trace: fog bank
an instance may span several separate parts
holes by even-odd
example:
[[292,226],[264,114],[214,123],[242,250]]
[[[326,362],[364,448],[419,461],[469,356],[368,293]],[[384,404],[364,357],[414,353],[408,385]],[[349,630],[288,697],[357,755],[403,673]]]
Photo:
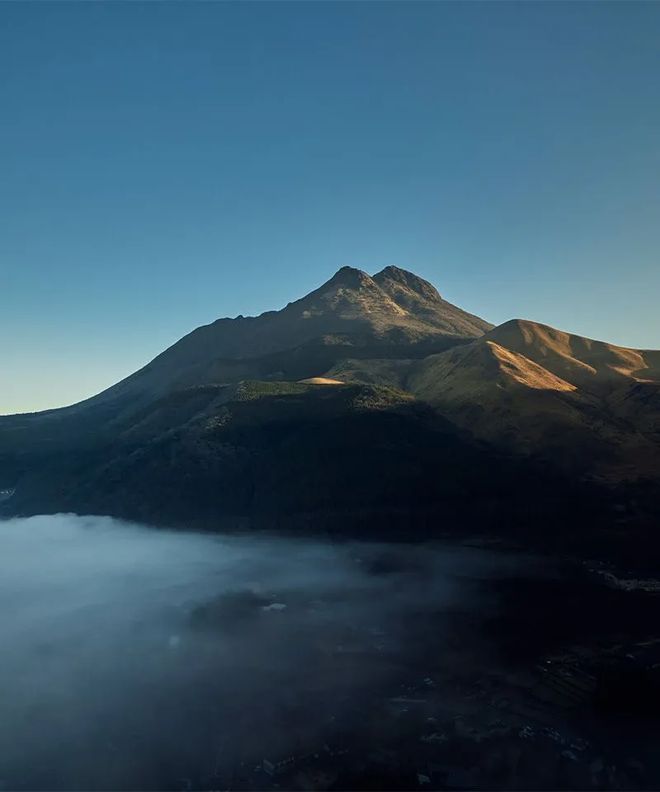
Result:
[[133,789],[241,786],[241,777],[259,761],[296,752],[334,750],[374,697],[395,693],[402,680],[419,674],[420,659],[430,647],[451,653],[451,635],[442,636],[443,614],[448,620],[494,607],[479,593],[478,580],[514,570],[519,560],[465,548],[340,544],[266,537],[231,537],[164,532],[103,517],[59,515],[0,521],[0,624],[4,646],[0,659],[0,780],[5,788]]

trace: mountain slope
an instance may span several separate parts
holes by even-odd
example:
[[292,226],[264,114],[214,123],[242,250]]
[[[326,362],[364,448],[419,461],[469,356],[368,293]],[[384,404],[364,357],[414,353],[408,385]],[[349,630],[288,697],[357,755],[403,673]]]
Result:
[[427,405],[400,391],[377,386],[248,381],[234,385],[191,388],[160,398],[116,426],[114,432],[83,448],[53,449],[32,460],[10,500],[0,504],[0,514],[25,514],[64,511],[107,514],[162,525],[213,530],[262,528],[318,534],[413,540],[446,534],[484,533],[526,536],[531,520],[536,527],[579,519],[587,505],[606,510],[596,493],[578,488],[583,504],[576,509],[573,485],[547,468],[521,463],[467,437]]
[[660,477],[660,373],[658,353],[628,349],[565,333],[550,327],[523,320],[515,320],[497,327],[475,342],[440,353],[412,365],[406,382],[410,391],[477,436],[507,449],[552,460],[573,474],[596,475],[616,479]]
[[615,386],[631,380],[642,382],[660,382],[660,352],[629,349],[567,333],[539,323],[525,320],[513,320],[493,329],[489,334],[489,339],[512,351],[519,353],[576,386],[595,391],[601,390],[605,385]]

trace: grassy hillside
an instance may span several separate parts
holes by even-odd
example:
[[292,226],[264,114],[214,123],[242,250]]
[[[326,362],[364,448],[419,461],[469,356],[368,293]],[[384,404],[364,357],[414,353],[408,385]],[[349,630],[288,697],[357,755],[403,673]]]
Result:
[[592,341],[529,322],[516,321],[500,326],[476,341],[415,362],[408,371],[406,386],[419,398],[427,402],[459,426],[503,449],[550,461],[569,474],[611,480],[660,479],[660,383],[653,353],[644,353]]

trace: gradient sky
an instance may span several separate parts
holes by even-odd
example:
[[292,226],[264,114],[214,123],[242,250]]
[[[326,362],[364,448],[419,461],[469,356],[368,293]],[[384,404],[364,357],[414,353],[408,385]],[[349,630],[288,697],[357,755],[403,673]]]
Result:
[[26,411],[70,403],[93,394],[133,371],[194,327],[224,315],[249,314],[282,306],[317,286],[346,264],[374,272],[391,263],[428,277],[447,299],[496,323],[520,316],[624,345],[660,348],[660,3],[516,3],[0,3],[0,330],[3,352],[0,370],[0,412]]

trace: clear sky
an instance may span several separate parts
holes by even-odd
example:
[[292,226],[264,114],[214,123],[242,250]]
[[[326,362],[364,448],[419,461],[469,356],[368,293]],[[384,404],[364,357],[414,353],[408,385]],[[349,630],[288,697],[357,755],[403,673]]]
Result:
[[226,315],[258,313],[302,296],[346,264],[373,272],[393,263],[430,279],[447,299],[496,323],[520,316],[625,345],[660,348],[660,3],[175,3],[4,3],[0,4],[0,412],[26,411],[70,403],[93,394],[133,371],[194,327]]

